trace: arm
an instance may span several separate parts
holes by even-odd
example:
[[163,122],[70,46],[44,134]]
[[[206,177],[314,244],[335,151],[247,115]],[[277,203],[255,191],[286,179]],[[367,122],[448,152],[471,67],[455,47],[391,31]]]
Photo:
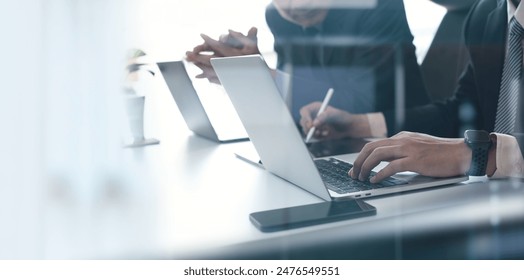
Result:
[[[405,122],[400,128],[395,128],[395,116],[393,111],[385,111],[384,115],[387,127],[388,135],[394,135],[398,130],[415,131],[443,137],[457,137],[459,133],[460,128],[464,123],[459,117],[459,109],[468,107],[472,109],[474,114],[478,115],[479,109],[478,110],[477,91],[473,67],[470,63],[463,72],[456,90],[454,96],[442,102],[435,102],[425,105],[410,108],[406,109]],[[480,127],[480,118],[473,118],[468,125],[475,128]]]
[[[354,166],[348,173],[353,179],[364,180],[369,176],[372,169],[382,161],[389,161],[388,165],[377,173],[370,181],[375,183],[380,181],[399,172],[406,171],[416,172],[423,175],[437,177],[449,177],[464,174],[469,170],[471,158],[471,149],[464,143],[464,139],[460,138],[440,138],[424,134],[407,132],[402,132],[390,138],[373,142],[366,144],[355,161]],[[488,159],[488,165],[494,160],[494,158]]]
[[[481,128],[480,119],[478,116],[480,111],[478,103],[477,90],[473,66],[469,62],[461,77],[454,96],[442,102],[435,102],[406,109],[405,122],[399,129],[395,124],[395,112],[392,110],[384,111],[383,114],[388,135],[393,135],[399,130],[414,131],[444,137],[457,137],[461,126],[465,124],[459,117],[459,110],[462,108],[472,110],[472,114],[477,116],[470,119],[467,125],[472,128]],[[332,125],[335,125],[339,130],[343,127],[348,130],[343,136],[362,137],[368,137],[373,136],[368,133],[352,132],[352,127],[361,127],[368,124],[361,122],[367,119],[361,117],[357,120],[350,116],[360,116],[346,112],[331,111],[331,114],[340,115],[345,115],[336,117],[332,116],[319,118],[315,125],[310,122],[312,118],[307,116],[315,116],[316,112],[316,105],[307,105],[301,111],[301,117],[305,120],[301,121],[304,130],[309,130],[312,124],[318,128],[322,126],[329,130],[337,130]],[[339,123],[343,120],[347,122],[344,126]],[[321,134],[318,134],[316,137],[327,138]],[[330,125],[330,121],[336,122]],[[332,134],[333,137],[338,134]],[[320,133],[321,129],[316,133]]]
[[492,141],[496,147],[492,153],[494,154],[489,156],[490,160],[493,156],[495,160],[491,163],[491,168],[489,160],[487,174],[496,178],[513,177],[524,178],[524,161],[519,144],[518,139],[512,136],[503,134],[493,133],[491,135]]
[[220,83],[210,63],[211,58],[218,57],[224,57],[254,54],[259,54],[260,52],[257,45],[257,29],[253,27],[249,30],[247,35],[243,35],[242,33],[230,30],[228,34],[221,36],[219,40],[215,40],[204,34],[200,35],[204,40],[203,44],[197,46],[191,51],[186,52],[186,59],[190,62],[192,62],[202,70],[202,73],[196,76],[198,78],[206,78],[211,82],[219,84]]
[[[468,151],[462,139],[447,139],[432,137],[427,135],[408,133],[402,133],[389,139],[372,143],[366,146],[355,162],[354,168],[349,174],[354,178],[365,178],[369,174],[369,170],[381,161],[390,161],[389,165],[379,173],[373,181],[378,181],[399,171],[414,171],[424,175],[437,176],[451,176],[461,174],[468,170],[468,163],[471,159],[471,151]],[[416,124],[429,124],[433,121],[437,123],[432,127],[442,129],[446,125],[452,125],[452,130],[457,130],[459,126],[459,108],[465,104],[473,109],[475,116],[471,118],[470,127],[482,128],[481,123],[482,114],[479,108],[479,91],[477,87],[478,82],[476,78],[473,64],[471,60],[460,80],[455,96],[442,103],[436,103],[429,105],[429,110],[418,112],[418,116],[432,117],[428,119],[421,119],[409,118]],[[519,137],[497,134],[491,134],[493,144],[488,153],[487,175],[498,177],[524,177],[524,162],[522,154],[522,150],[519,146],[523,141],[519,141]],[[470,14],[465,26],[466,42],[470,49],[470,61],[472,50],[479,50],[474,53],[476,58],[493,55],[493,48],[483,49],[478,47],[486,43],[484,33],[487,18],[491,11],[496,8],[494,1],[479,1]]]
[[[353,178],[366,179],[371,170],[382,161],[387,161],[391,163],[376,175],[372,182],[379,181],[398,172],[405,171],[412,171],[423,175],[441,177],[453,176],[463,174],[469,169],[471,158],[471,151],[464,142],[463,138],[440,138],[419,133],[402,132],[390,138],[373,142],[365,146],[355,162],[354,167],[349,173]],[[423,106],[407,109],[405,128],[438,135],[456,135],[462,123],[459,117],[459,107],[464,106],[469,106],[478,113],[478,98],[473,66],[470,62],[460,80],[455,96],[441,103],[433,103]],[[489,170],[496,170],[496,144],[490,151],[488,161]],[[474,117],[472,127],[479,127],[480,116]],[[385,113],[389,132],[392,116]]]
[[[390,136],[402,130],[421,132],[444,137],[461,137],[459,129],[460,129],[458,111],[460,106],[468,106],[476,111],[477,115],[479,114],[477,83],[475,79],[475,73],[470,52],[472,48],[476,49],[485,44],[484,34],[486,22],[486,16],[494,9],[492,1],[487,6],[487,10],[479,1],[470,11],[463,28],[464,41],[468,49],[467,57],[469,61],[463,71],[458,84],[455,90],[454,96],[442,102],[430,104],[426,106],[411,108],[406,109],[405,122],[402,127],[395,127],[394,116],[393,112],[384,112],[388,129],[388,133]],[[478,117],[467,125],[470,127],[481,128]]]
[[[371,170],[382,161],[389,161],[388,165],[369,180],[375,183],[402,171],[412,171],[426,176],[447,177],[465,174],[469,169],[471,161],[471,149],[467,147],[462,138],[440,138],[418,133],[402,132],[390,138],[369,143],[364,147],[354,163],[354,167],[348,172],[353,179],[365,180],[369,175]],[[493,144],[488,153],[488,160],[486,172],[489,177],[502,178],[512,177],[524,178],[524,162],[519,145],[515,137],[503,134],[492,133],[491,138]]]

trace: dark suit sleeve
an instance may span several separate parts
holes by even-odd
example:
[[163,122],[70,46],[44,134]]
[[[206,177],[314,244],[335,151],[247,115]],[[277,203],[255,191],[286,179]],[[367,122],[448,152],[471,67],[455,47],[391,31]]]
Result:
[[389,136],[392,136],[402,130],[420,132],[442,137],[461,137],[460,130],[466,125],[470,128],[476,128],[478,121],[476,99],[475,95],[476,91],[474,79],[474,69],[470,63],[463,73],[460,79],[459,84],[454,96],[442,102],[435,102],[425,105],[406,109],[405,122],[399,129],[396,125],[394,112],[390,111],[384,112]]
[[[403,130],[420,132],[443,137],[462,137],[461,131],[467,128],[480,128],[481,118],[479,112],[477,84],[475,78],[475,70],[470,56],[469,61],[460,78],[454,95],[443,102],[434,102],[426,105],[406,109],[405,122],[401,125],[395,124],[395,112],[387,111],[384,112],[389,137]],[[464,31],[466,44],[471,43],[471,33],[476,35],[483,31],[484,22],[471,22],[474,17],[476,8],[472,8],[464,27]]]

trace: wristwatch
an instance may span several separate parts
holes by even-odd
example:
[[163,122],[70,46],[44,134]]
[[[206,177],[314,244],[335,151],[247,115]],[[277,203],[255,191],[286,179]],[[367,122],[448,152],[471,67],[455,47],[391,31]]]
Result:
[[472,151],[472,156],[471,165],[467,175],[472,176],[483,176],[486,174],[486,170],[488,159],[488,153],[490,148],[492,144],[489,134],[485,131],[481,130],[466,130],[464,134],[465,142]]

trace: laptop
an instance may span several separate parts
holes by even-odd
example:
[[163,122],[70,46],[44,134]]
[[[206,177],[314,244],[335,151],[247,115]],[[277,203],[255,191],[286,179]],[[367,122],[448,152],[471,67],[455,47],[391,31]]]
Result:
[[[235,109],[227,102],[231,102],[226,98],[218,99],[221,96],[216,96],[218,101],[215,107],[222,111],[215,115],[216,119],[212,122],[208,112],[207,112],[190,78],[184,61],[171,61],[169,62],[159,62],[157,64],[177,106],[189,129],[199,136],[221,143],[234,142],[248,140],[246,132],[236,114]],[[213,92],[209,93],[218,95],[222,92]]]
[[456,183],[467,180],[467,176],[461,176],[449,178],[435,178],[422,176],[415,173],[400,173],[377,184],[372,184],[351,179],[347,174],[352,164],[335,157],[319,158],[315,159],[310,153],[272,77],[270,69],[260,55],[243,56],[211,59],[211,63],[220,80],[231,100],[265,169],[273,174],[282,178],[325,200],[334,200],[351,197],[356,198],[369,197],[422,189]]

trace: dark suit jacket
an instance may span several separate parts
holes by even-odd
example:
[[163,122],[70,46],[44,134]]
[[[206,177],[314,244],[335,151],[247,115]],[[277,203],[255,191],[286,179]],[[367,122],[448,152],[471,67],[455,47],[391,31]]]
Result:
[[355,113],[362,113],[387,111],[394,115],[395,99],[395,58],[397,47],[402,55],[401,63],[405,66],[406,105],[410,107],[429,103],[418,64],[416,60],[413,38],[408,25],[402,0],[380,0],[376,9],[331,9],[325,19],[319,26],[305,29],[282,18],[273,5],[269,5],[266,11],[266,19],[275,39],[275,50],[278,55],[278,69],[291,72],[294,78],[292,82],[293,102],[292,110],[295,118],[299,119],[298,112],[301,107],[313,101],[322,101],[328,88],[332,87],[336,90],[330,105]]
[[[424,132],[442,136],[458,136],[463,128],[469,128],[484,129],[488,131],[493,131],[504,57],[504,51],[507,21],[506,0],[479,0],[473,7],[466,21],[464,28],[465,41],[469,55],[469,62],[463,73],[453,97],[442,103],[435,103],[408,110],[404,130]],[[390,121],[391,116],[387,116],[385,120]]]
[[[507,29],[507,5],[506,0],[479,0],[473,7],[469,14],[464,27],[465,40],[469,54],[469,62],[460,80],[454,96],[443,103],[436,103],[412,109],[407,111],[405,130],[424,132],[440,136],[461,137],[464,129],[481,129],[491,132],[494,128],[503,67],[505,55],[505,45]],[[520,98],[520,104],[515,135],[523,152],[522,129],[523,120],[521,111],[524,98]],[[393,122],[392,115],[386,116],[387,122]]]

